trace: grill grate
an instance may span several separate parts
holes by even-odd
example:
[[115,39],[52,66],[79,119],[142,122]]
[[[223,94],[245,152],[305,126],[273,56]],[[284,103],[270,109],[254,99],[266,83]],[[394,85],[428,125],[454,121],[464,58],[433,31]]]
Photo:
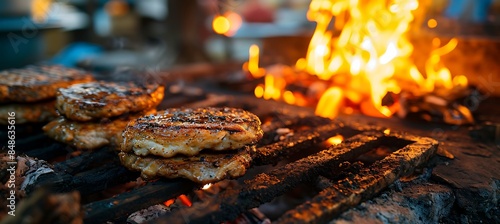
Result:
[[[343,211],[375,195],[403,175],[407,174],[430,158],[437,148],[437,142],[431,139],[408,135],[391,134],[386,136],[380,128],[353,124],[346,124],[312,116],[309,110],[271,101],[258,100],[252,97],[218,96],[210,96],[203,100],[187,106],[195,107],[206,106],[226,106],[243,108],[257,114],[263,122],[264,138],[252,154],[254,167],[288,161],[282,166],[277,166],[253,176],[249,174],[252,170],[239,180],[240,184],[211,199],[194,203],[192,207],[180,209],[154,221],[166,223],[218,223],[229,220],[233,220],[241,213],[270,201],[303,183],[321,182],[321,191],[311,200],[287,212],[277,221],[278,223],[319,222],[326,221]],[[50,184],[55,191],[79,190],[83,199],[116,185],[135,179],[140,175],[129,171],[120,165],[114,151],[108,148],[103,148],[97,151],[84,153],[80,155],[54,164],[55,173],[51,173],[40,176],[37,182],[28,192],[41,185]],[[84,201],[85,216],[84,221],[88,223],[100,223],[108,221],[124,221],[129,214],[136,211],[192,191],[202,186],[182,179],[166,180],[161,179],[113,197],[95,201],[90,200]],[[38,156],[45,159],[52,159],[73,149],[39,136],[32,138],[44,145],[37,149],[27,147],[25,153],[30,156]],[[392,149],[391,153],[373,162],[360,161],[361,156],[381,146],[387,146]],[[339,134],[346,138],[340,145],[325,146],[326,139]],[[275,136],[277,128],[288,128],[293,131],[293,135],[281,140]],[[20,144],[28,146],[32,140],[26,140]],[[277,112],[272,108],[281,108]]]
[[324,171],[336,169],[346,161],[353,161],[361,155],[383,144],[400,144],[406,145],[387,157],[359,171],[359,173],[337,181],[322,191],[310,201],[286,213],[277,223],[312,223],[325,222],[332,219],[336,215],[350,207],[355,206],[363,200],[369,199],[403,175],[412,172],[413,168],[427,161],[437,148],[437,142],[431,139],[412,136],[388,135],[378,132],[365,132],[348,139],[343,143],[329,148],[318,153],[288,164],[283,167],[274,169],[269,172],[260,174],[245,183],[240,189],[233,189],[230,193],[222,194],[210,202],[201,202],[189,208],[185,208],[160,219],[165,223],[183,223],[187,220],[191,223],[218,223],[229,220],[234,220],[240,213],[270,201],[276,197],[285,193],[301,183],[314,181]]

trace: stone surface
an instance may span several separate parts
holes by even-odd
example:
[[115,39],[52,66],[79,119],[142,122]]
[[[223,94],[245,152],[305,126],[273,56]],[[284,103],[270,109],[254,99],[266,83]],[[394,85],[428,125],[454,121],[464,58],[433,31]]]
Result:
[[455,159],[451,161],[439,162],[433,170],[432,179],[435,181],[446,184],[452,188],[456,196],[456,205],[462,215],[467,217],[467,219],[476,219],[481,216],[480,220],[488,222],[493,221],[500,221],[500,214],[499,205],[500,197],[500,163],[498,159],[500,150],[479,144],[475,145],[471,145],[471,143],[459,142],[445,142],[442,147],[447,147],[450,152],[455,155]]
[[[352,116],[344,119],[354,122],[366,123],[383,126],[395,131],[402,131],[421,136],[432,137],[440,142],[439,147],[453,154],[455,158],[450,159],[436,155],[427,166],[432,170],[430,179],[421,183],[415,183],[410,189],[417,189],[425,195],[435,193],[434,184],[451,190],[454,196],[453,205],[448,217],[443,218],[440,222],[449,223],[500,223],[500,211],[499,207],[500,197],[500,148],[492,142],[483,142],[472,139],[469,135],[468,128],[461,126],[453,126],[440,124],[402,120],[396,118],[384,119],[370,118],[363,116]],[[383,203],[387,203],[382,196],[371,201],[372,207],[382,209],[387,207]],[[373,209],[373,213],[364,213],[372,218],[377,213],[379,217],[372,219],[383,223],[387,218]],[[410,208],[397,210],[404,213],[403,217],[414,216],[415,212]],[[363,217],[360,208],[364,208],[366,203],[355,209],[347,212],[342,217],[351,212],[357,211],[359,215],[351,217]],[[434,199],[421,197],[422,203]],[[403,222],[392,219],[395,222]]]
[[396,184],[389,190],[385,192],[377,198],[370,200],[359,205],[359,206],[344,213],[337,219],[333,220],[332,223],[425,223],[437,223],[450,214],[455,198],[453,192],[450,188],[443,185],[426,183],[417,184],[411,183]]

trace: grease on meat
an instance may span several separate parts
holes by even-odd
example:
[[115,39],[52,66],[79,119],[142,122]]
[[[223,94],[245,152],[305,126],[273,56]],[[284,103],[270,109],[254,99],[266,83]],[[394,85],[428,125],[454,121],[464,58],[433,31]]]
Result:
[[119,149],[124,152],[132,152],[138,156],[154,155],[168,158],[180,154],[190,156],[196,155],[204,149],[217,150],[215,151],[228,150],[233,150],[241,148],[246,145],[256,144],[262,137],[263,133],[261,126],[261,122],[257,116],[245,110],[233,108],[211,108],[185,109],[170,109],[156,113],[157,114],[142,117],[129,124],[123,133]]
[[89,82],[94,80],[92,75],[86,71],[58,66],[27,66],[29,67],[18,69],[11,69],[0,72],[0,102],[33,102],[53,98],[56,96],[57,89],[67,87],[74,84],[79,83]]
[[68,88],[60,89],[57,94],[56,109],[63,115],[69,119],[79,121],[89,121],[118,116],[124,114],[137,112],[154,108],[160,103],[164,96],[164,87],[156,84],[137,85],[133,83],[94,82],[75,85]]
[[112,120],[108,120],[104,119],[100,121],[86,122],[73,121],[61,116],[57,119],[52,121],[43,127],[44,132],[50,137],[60,142],[62,142],[77,148],[91,150],[99,148],[111,144],[116,146],[117,139],[130,121],[146,114],[155,113],[154,109],[147,112],[143,112],[136,114],[125,116],[125,115]]

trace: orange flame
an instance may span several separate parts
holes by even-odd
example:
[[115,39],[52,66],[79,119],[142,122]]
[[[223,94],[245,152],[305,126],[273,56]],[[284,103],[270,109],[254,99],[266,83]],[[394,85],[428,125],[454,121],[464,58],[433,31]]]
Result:
[[337,116],[338,112],[338,108],[340,108],[340,104],[342,99],[343,99],[343,91],[341,88],[337,87],[332,87],[326,91],[322,96],[317,106],[315,111],[316,115],[329,118],[334,118]]
[[[359,107],[362,112],[370,116],[385,117],[392,116],[398,109],[397,105],[389,107],[383,105],[382,99],[390,92],[397,94],[403,90],[398,80],[408,80],[416,83],[420,94],[431,92],[436,88],[445,89],[451,89],[457,86],[467,86],[467,79],[463,76],[458,76],[452,79],[451,73],[441,62],[441,57],[454,49],[457,45],[458,41],[454,38],[442,47],[439,39],[433,40],[433,49],[425,66],[425,78],[420,72],[410,58],[414,48],[407,36],[410,24],[414,18],[413,13],[418,7],[420,3],[416,0],[312,0],[307,15],[308,19],[317,23],[316,29],[313,34],[305,57],[298,60],[295,65],[295,69],[316,76],[319,80],[329,84],[319,99],[316,108],[316,114],[323,117],[334,118],[341,110],[346,101]],[[255,96],[267,99],[281,99],[290,104],[297,104],[297,98],[299,94],[286,90],[287,83],[280,83],[285,80],[301,80],[296,77],[292,78],[284,78],[274,75],[266,74],[264,85],[259,85],[255,90]],[[340,35],[334,38],[331,23],[334,17],[333,29],[341,29]],[[427,22],[429,27],[437,27],[437,21],[431,19]],[[254,62],[259,60],[251,57],[248,64]],[[350,106],[348,110],[341,111],[353,111]],[[254,67],[252,74],[257,73]]]
[[249,72],[255,78],[259,78],[265,75],[265,71],[263,68],[259,68],[259,57],[260,51],[258,46],[254,44],[250,46],[249,51],[249,61],[243,65],[243,69]]

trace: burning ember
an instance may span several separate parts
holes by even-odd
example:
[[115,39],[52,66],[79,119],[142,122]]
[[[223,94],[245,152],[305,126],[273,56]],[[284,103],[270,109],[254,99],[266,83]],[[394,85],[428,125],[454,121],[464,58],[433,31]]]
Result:
[[[399,98],[404,94],[414,98],[432,94],[443,97],[467,86],[467,78],[463,76],[452,77],[451,73],[441,62],[441,57],[454,49],[459,42],[454,38],[444,45],[437,37],[432,42],[433,49],[422,73],[411,60],[413,46],[408,37],[408,31],[414,18],[413,12],[420,6],[418,0],[378,0],[374,1],[358,0],[312,0],[307,15],[308,19],[317,23],[308,48],[307,55],[297,61],[294,67],[282,66],[273,66],[267,69],[259,68],[259,50],[257,46],[250,47],[250,59],[242,68],[256,78],[264,77],[264,83],[255,87],[255,97],[267,99],[282,100],[287,103],[303,106],[316,106],[316,114],[323,117],[334,118],[341,112],[350,114],[357,109],[367,115],[379,117],[390,117],[400,109]],[[434,20],[428,22],[428,27],[436,27],[438,23]]]

